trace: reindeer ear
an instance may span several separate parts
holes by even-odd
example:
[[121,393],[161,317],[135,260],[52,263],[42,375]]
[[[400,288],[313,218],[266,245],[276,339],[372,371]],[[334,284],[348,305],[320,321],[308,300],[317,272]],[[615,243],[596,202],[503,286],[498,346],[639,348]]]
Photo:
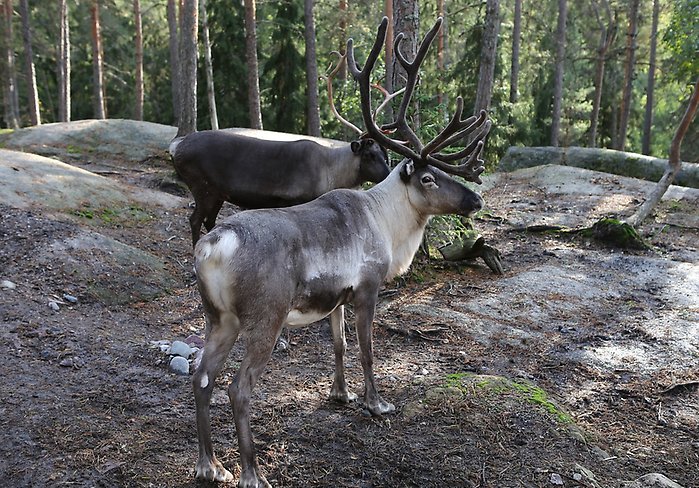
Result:
[[361,144],[360,141],[354,140],[356,141],[352,141],[350,145],[351,149],[354,154],[358,154],[361,148]]
[[415,171],[414,163],[411,159],[407,159],[400,173],[401,179],[406,182]]

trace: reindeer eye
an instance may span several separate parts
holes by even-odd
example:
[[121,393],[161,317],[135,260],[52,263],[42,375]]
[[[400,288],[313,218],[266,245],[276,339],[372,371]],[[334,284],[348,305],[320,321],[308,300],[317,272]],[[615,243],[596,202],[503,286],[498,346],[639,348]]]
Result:
[[429,174],[427,174],[422,176],[421,181],[423,184],[427,184],[434,183],[434,181],[435,181],[433,176]]

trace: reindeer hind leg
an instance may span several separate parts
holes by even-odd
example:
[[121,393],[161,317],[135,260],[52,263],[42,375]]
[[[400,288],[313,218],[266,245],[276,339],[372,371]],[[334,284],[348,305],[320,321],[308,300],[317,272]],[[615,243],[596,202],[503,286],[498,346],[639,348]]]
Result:
[[247,338],[247,349],[239,370],[229,388],[228,392],[233,408],[241,462],[241,475],[238,488],[270,488],[271,486],[260,472],[255,452],[252,430],[250,426],[250,400],[253,388],[263,371],[272,354],[275,343],[283,325],[284,315],[260,321],[259,317],[253,328],[244,328],[251,331]]
[[237,317],[229,313],[221,314],[217,320],[214,314],[206,313],[208,317],[213,315],[214,319],[209,319],[209,326],[205,345],[201,361],[193,376],[193,385],[196,408],[196,418],[199,446],[199,457],[195,470],[195,477],[210,481],[231,481],[233,476],[217,459],[214,453],[211,438],[210,411],[210,401],[216,378],[220,372],[224,362],[237,339],[239,329]]

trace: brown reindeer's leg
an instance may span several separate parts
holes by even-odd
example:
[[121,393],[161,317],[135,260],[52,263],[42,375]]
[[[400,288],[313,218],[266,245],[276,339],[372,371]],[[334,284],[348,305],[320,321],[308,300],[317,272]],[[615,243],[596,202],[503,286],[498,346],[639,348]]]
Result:
[[364,404],[371,414],[378,415],[392,412],[396,409],[394,405],[383,400],[377,390],[373,370],[372,326],[378,294],[377,289],[368,285],[365,290],[362,286],[363,293],[356,295],[354,300],[356,321],[357,336],[361,354],[361,362],[363,370],[365,383]]
[[215,225],[216,219],[219,212],[223,204],[223,200],[218,200],[220,201],[213,202],[213,205],[209,207],[206,213],[204,221],[204,225],[207,230],[207,232],[211,230]]
[[330,314],[330,321],[333,337],[335,361],[335,368],[334,379],[330,394],[330,399],[344,403],[349,403],[357,398],[356,394],[349,392],[345,379],[344,358],[346,350],[346,342],[344,316],[344,306],[339,306]]
[[226,358],[237,338],[238,330],[237,318],[225,313],[217,322],[211,321],[201,362],[193,376],[193,384],[196,408],[196,417],[199,445],[199,458],[195,470],[195,477],[211,481],[230,481],[234,478],[215,457],[211,439],[210,412],[210,401],[215,381]]
[[192,236],[193,247],[201,236],[201,228],[203,224],[209,232],[214,226],[216,218],[223,204],[223,200],[218,200],[214,197],[208,194],[197,194],[195,197],[195,208],[189,219]]
[[247,349],[238,371],[233,381],[229,387],[228,392],[233,408],[241,462],[241,473],[238,488],[271,488],[271,486],[260,472],[255,453],[253,436],[250,425],[250,397],[256,382],[259,378],[271,356],[275,344],[282,327],[283,318],[279,317],[279,320],[256,324],[247,340]]

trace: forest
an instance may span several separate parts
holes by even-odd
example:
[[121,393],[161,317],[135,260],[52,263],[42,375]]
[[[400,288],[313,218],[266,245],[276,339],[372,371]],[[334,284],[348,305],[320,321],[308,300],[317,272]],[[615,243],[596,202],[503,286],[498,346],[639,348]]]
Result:
[[[403,48],[408,52],[440,15],[446,19],[435,50],[427,56],[411,119],[427,136],[451,114],[457,95],[464,96],[466,111],[488,110],[494,125],[488,144],[488,160],[497,162],[509,146],[571,146],[604,147],[665,157],[699,69],[699,0],[591,0],[499,1],[337,0],[329,3],[306,0],[185,1],[127,0],[3,0],[2,71],[4,109],[2,125],[11,129],[44,123],[97,118],[133,119],[178,126],[182,85],[194,88],[196,97],[184,104],[197,107],[192,129],[250,127],[344,139],[351,137],[331,113],[323,79],[351,36],[362,60],[383,15],[394,18],[394,33],[405,32]],[[334,80],[336,105],[345,118],[359,124],[358,90],[342,69]],[[391,92],[402,82],[399,74],[393,75],[390,49],[374,75]],[[699,143],[696,124],[686,136],[682,154],[684,161],[698,161]],[[185,40],[193,42],[195,65],[187,69]]]

